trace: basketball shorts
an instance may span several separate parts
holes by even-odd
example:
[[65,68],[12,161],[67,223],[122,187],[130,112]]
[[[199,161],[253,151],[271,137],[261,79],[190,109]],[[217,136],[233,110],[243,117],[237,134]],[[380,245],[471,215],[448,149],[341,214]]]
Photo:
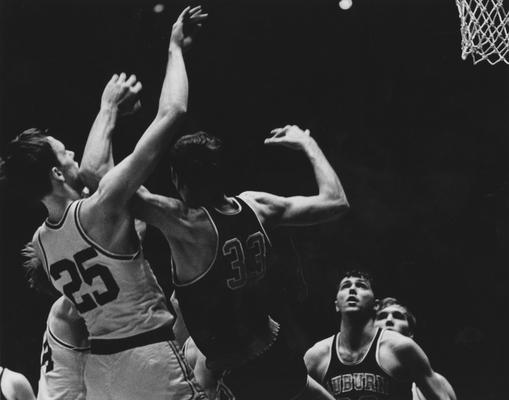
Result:
[[300,395],[307,386],[307,370],[302,356],[290,348],[281,330],[278,338],[274,344],[264,353],[255,359],[237,368],[225,371],[218,384],[218,398],[229,398],[233,397],[237,400],[263,400],[275,399],[279,400],[292,399]]
[[113,354],[90,354],[85,371],[85,381],[87,389],[87,400],[166,400],[170,399],[175,400],[181,399],[190,400],[205,400],[206,396],[195,380],[193,373],[173,340],[169,340],[129,349]]

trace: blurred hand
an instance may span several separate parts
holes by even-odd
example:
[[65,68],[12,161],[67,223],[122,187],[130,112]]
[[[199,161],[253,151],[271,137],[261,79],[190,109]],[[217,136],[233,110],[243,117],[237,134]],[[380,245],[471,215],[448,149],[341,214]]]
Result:
[[282,128],[278,128],[271,131],[271,137],[265,139],[264,143],[267,145],[279,145],[287,147],[293,149],[299,150],[303,149],[306,145],[311,139],[309,130],[301,130],[298,126],[294,125],[288,125]]
[[195,35],[202,25],[202,21],[207,20],[208,14],[202,12],[201,6],[198,6],[191,9],[190,7],[186,7],[173,25],[170,43],[170,49],[174,46],[178,46],[184,51],[188,50],[192,43]]
[[142,88],[142,84],[137,80],[135,75],[131,75],[128,79],[125,73],[121,73],[120,75],[114,74],[104,89],[101,100],[101,108],[117,108],[122,116],[124,115],[136,112],[141,106],[139,99],[139,94]]

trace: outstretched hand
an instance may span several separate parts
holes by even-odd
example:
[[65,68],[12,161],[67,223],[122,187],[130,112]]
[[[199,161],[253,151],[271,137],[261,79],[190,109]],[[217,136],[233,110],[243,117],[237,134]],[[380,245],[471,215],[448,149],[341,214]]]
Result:
[[202,27],[202,21],[206,20],[209,14],[203,13],[201,6],[199,6],[192,8],[187,6],[179,16],[173,25],[170,43],[170,50],[172,46],[178,46],[184,51],[188,50],[192,43],[197,32]]
[[137,111],[141,106],[139,99],[139,94],[142,88],[142,84],[137,80],[135,75],[131,75],[128,79],[125,73],[121,73],[120,75],[114,74],[104,89],[101,100],[101,107],[105,108],[114,107],[118,109],[121,115],[133,113]]
[[267,145],[279,145],[298,150],[302,149],[305,145],[310,139],[310,131],[301,129],[295,125],[288,125],[282,128],[278,128],[271,131],[271,137],[265,139],[264,143]]

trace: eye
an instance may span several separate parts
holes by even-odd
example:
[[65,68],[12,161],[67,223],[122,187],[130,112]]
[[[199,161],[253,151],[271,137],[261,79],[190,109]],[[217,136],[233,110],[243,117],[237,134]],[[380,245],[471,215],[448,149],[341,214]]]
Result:
[[402,320],[406,320],[406,318],[404,314],[400,312],[396,311],[393,314],[393,318],[396,319]]
[[387,318],[387,312],[381,312],[377,314],[376,319],[378,320],[382,320]]

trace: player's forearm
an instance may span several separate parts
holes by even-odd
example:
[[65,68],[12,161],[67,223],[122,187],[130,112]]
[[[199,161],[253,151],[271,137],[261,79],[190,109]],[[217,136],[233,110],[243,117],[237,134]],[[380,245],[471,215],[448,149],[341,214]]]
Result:
[[188,97],[188,80],[187,73],[181,47],[173,44],[169,47],[168,59],[165,76],[159,100],[158,114],[159,118],[172,112],[183,114],[187,111]]
[[86,186],[92,191],[96,189],[99,181],[114,165],[112,150],[112,135],[116,125],[118,115],[118,111],[116,107],[101,107],[101,108],[91,128],[84,151],[80,168],[80,175]]
[[339,178],[314,139],[310,137],[305,146],[304,150],[312,166],[318,187],[320,197],[329,202],[330,201],[336,202],[343,207],[347,207],[349,206],[347,198]]

